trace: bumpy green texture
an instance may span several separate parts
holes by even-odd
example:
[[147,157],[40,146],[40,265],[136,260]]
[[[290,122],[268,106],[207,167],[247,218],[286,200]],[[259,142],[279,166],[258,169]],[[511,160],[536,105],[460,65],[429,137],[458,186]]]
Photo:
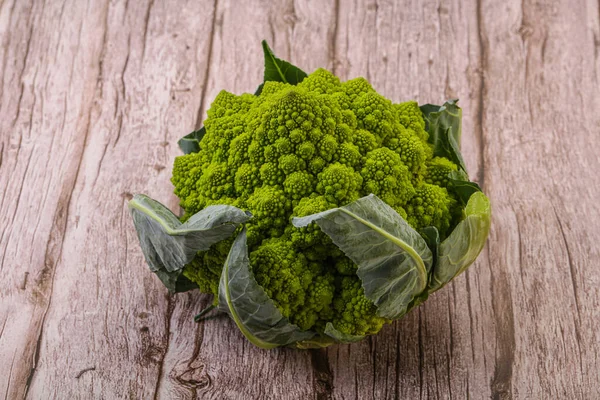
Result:
[[[302,217],[345,205],[372,193],[391,206],[417,231],[428,226],[436,226],[442,239],[449,234],[458,221],[459,203],[448,186],[447,174],[458,167],[447,159],[433,156],[422,114],[416,102],[396,104],[377,93],[364,78],[343,82],[326,70],[318,69],[297,85],[267,81],[258,96],[246,94],[239,96],[223,91],[214,99],[205,122],[206,134],[201,140],[199,152],[176,157],[172,180],[184,212],[183,220],[209,205],[218,204],[232,205],[253,213],[253,218],[246,224],[250,266],[257,281],[284,316],[301,329],[322,333],[328,323],[344,335],[364,335],[377,333],[388,320],[377,316],[377,308],[364,294],[360,279],[356,275],[357,266],[338,249],[316,224],[296,229],[290,222],[292,217]],[[199,254],[184,270],[184,276],[198,285],[201,291],[217,295],[222,267],[233,238]]]

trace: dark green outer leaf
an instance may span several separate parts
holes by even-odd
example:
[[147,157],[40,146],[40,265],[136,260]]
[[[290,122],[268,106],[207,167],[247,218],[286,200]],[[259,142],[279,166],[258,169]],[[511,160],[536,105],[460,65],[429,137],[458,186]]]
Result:
[[170,272],[163,269],[158,269],[160,270],[153,271],[161,281],[166,288],[175,293],[179,293],[188,291],[193,290],[198,288],[197,284],[191,281],[182,274],[183,269],[178,270]]
[[331,337],[337,343],[352,343],[357,342],[365,338],[365,336],[346,334],[341,332],[335,328],[331,322],[328,322],[324,331],[325,335]]
[[288,319],[283,316],[261,286],[256,281],[250,268],[246,238],[246,229],[244,228],[233,243],[223,269],[219,287],[219,309],[228,312],[240,330],[250,342],[261,348],[269,349],[311,339],[316,333],[309,331],[301,331],[297,326],[290,323]]
[[491,211],[490,202],[483,192],[476,192],[471,195],[464,211],[466,216],[456,227],[453,231],[439,246],[439,255],[438,262],[434,270],[431,282],[428,289],[429,294],[436,291],[462,272],[473,263],[484,247],[489,231],[491,223]]
[[411,301],[425,289],[433,259],[432,254],[423,238],[396,212],[376,196],[371,194],[345,206],[300,218],[293,218],[292,222],[295,227],[303,227],[315,222],[352,261],[358,265],[357,274],[361,279],[365,294],[378,308],[377,314],[385,318],[396,319],[403,315]]
[[259,96],[262,92],[264,85],[264,83],[261,83],[257,88],[255,92],[254,93],[255,96]]
[[[433,271],[437,268],[439,255],[440,237],[439,232],[437,228],[433,226],[429,226],[421,230],[421,234],[426,242],[429,249],[431,250],[433,259],[432,267],[431,271]],[[430,274],[430,281],[431,279],[431,272]]]
[[426,129],[429,134],[428,142],[433,145],[434,155],[447,158],[459,166],[462,170],[466,171],[465,163],[460,152],[462,114],[462,110],[456,104],[458,100],[449,100],[442,106],[438,106],[427,104],[420,107],[426,123]]
[[[439,251],[440,239],[439,232],[436,227],[430,226],[421,230],[421,234],[428,246],[432,253],[433,259],[432,267],[429,273],[428,287],[431,283],[431,280],[436,270],[439,266]],[[429,297],[429,292],[426,290],[418,296],[409,304],[408,311],[416,307],[425,301]]]
[[199,144],[202,139],[206,133],[205,127],[201,127],[200,129],[192,132],[182,138],[178,142],[178,144],[183,153],[187,154],[199,152],[200,149]]
[[168,209],[158,202],[144,195],[138,194],[129,202],[129,207],[145,258],[151,271],[155,272],[168,289],[175,291],[184,291],[196,287],[181,275],[181,269],[192,260],[198,251],[207,250],[214,244],[230,236],[239,224],[243,223],[250,219],[251,215],[232,206],[224,205],[209,206],[191,217],[187,222],[183,223]]
[[457,105],[455,100],[449,100],[442,107],[429,104],[421,106],[429,136],[428,141],[434,146],[434,155],[448,158],[459,166],[459,170],[451,172],[449,176],[450,184],[448,188],[465,207],[464,211],[465,217],[456,227],[450,235],[440,244],[438,236],[437,245],[432,242],[433,237],[428,240],[429,247],[436,246],[437,250],[433,250],[437,255],[431,278],[426,295],[438,290],[474,262],[484,245],[488,234],[491,221],[491,208],[488,200],[477,183],[470,181],[466,169],[460,150],[461,132],[461,121],[462,111]]
[[264,82],[271,81],[276,81],[295,85],[301,82],[307,75],[304,71],[286,61],[277,58],[272,51],[265,40],[263,40],[262,45],[265,59]]
[[481,192],[481,189],[477,183],[469,181],[467,174],[463,171],[452,171],[449,175],[450,184],[450,188],[457,196],[464,206],[466,205],[472,194],[476,192]]
[[[259,85],[254,94],[257,96],[261,94],[265,81],[276,81],[295,85],[301,82],[307,75],[304,71],[288,62],[277,58],[272,51],[264,39],[262,44],[264,55],[264,62],[265,66],[264,73],[264,81]],[[194,131],[183,137],[177,142],[184,154],[197,153],[200,149],[199,143],[207,132],[204,126],[198,130]]]
[[313,338],[295,343],[294,347],[301,349],[323,348],[338,343],[342,343],[344,344],[357,342],[365,338],[365,336],[353,335],[343,333],[336,329],[331,322],[327,322],[323,335],[315,335]]

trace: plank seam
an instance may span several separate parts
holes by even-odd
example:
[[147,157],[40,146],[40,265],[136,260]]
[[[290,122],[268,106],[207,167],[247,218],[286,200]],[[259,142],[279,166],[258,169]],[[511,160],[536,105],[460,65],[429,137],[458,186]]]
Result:
[[200,102],[198,110],[196,122],[195,127],[196,130],[202,126],[202,118],[204,114],[205,108],[205,98],[207,90],[208,80],[210,74],[211,68],[212,57],[214,42],[216,21],[217,17],[218,4],[218,0],[214,0],[213,7],[213,15],[211,25],[211,29],[209,45],[207,57],[207,63],[204,75],[204,79],[202,85]]
[[574,324],[579,355],[580,374],[583,375],[583,366],[581,344],[581,336],[579,328],[582,320],[580,312],[580,307],[578,295],[578,291],[575,278],[576,274],[575,266],[573,265],[571,252],[567,240],[561,219],[560,219],[555,207],[553,206],[553,210],[559,226],[559,229],[566,252],[573,292],[574,301],[576,307],[578,323]]
[[326,349],[310,349],[311,362],[313,369],[313,387],[317,400],[326,400],[331,399],[334,386],[333,383],[333,376],[329,366],[329,361],[327,351]]
[[[59,197],[57,206],[53,220],[51,233],[46,246],[46,251],[44,259],[44,268],[41,273],[41,282],[45,274],[51,274],[50,279],[50,285],[48,289],[49,295],[41,320],[40,327],[34,350],[34,358],[31,370],[27,377],[24,396],[25,399],[29,392],[39,362],[41,342],[42,341],[47,314],[52,302],[52,297],[57,266],[60,260],[68,226],[69,210],[71,205],[72,195],[76,187],[85,151],[88,141],[89,133],[91,129],[91,123],[93,107],[90,105],[84,137],[75,172],[73,182],[64,200]],[[79,33],[78,48],[81,41],[81,27]],[[101,77],[101,62],[98,73]],[[54,243],[60,240],[55,250]]]
[[158,372],[158,376],[155,388],[153,399],[156,400],[158,397],[158,395],[164,375],[164,362],[169,349],[171,335],[170,330],[171,324],[171,320],[173,313],[175,305],[171,295],[167,293],[167,309],[165,321],[166,341],[166,346],[159,363]]
[[142,48],[142,55],[141,57],[142,63],[145,58],[146,45],[147,41],[147,36],[149,28],[150,16],[154,3],[154,0],[150,0],[146,13],[145,18],[144,31],[143,35]]

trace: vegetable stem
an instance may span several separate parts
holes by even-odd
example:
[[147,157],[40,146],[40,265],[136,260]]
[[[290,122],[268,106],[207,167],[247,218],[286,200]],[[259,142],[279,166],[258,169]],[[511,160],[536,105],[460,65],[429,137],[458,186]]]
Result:
[[201,311],[194,317],[194,321],[196,322],[200,322],[205,319],[203,318],[202,317],[210,312],[217,307],[214,304],[207,307]]

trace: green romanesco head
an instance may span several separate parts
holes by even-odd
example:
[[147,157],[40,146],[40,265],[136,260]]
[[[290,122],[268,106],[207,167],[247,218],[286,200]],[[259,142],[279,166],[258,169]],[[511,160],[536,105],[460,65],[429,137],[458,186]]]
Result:
[[435,226],[438,230],[442,239],[446,237],[446,233],[450,227],[453,216],[452,211],[456,202],[450,195],[446,189],[435,185],[424,183],[416,189],[416,193],[410,200],[405,208],[409,224],[418,230],[430,226]]
[[361,174],[363,181],[363,192],[375,194],[391,206],[402,205],[414,196],[415,192],[414,188],[411,182],[411,176],[410,172],[397,153],[385,147],[381,147],[370,152],[366,155]]
[[452,172],[458,170],[458,166],[451,161],[445,158],[441,157],[434,157],[434,158],[426,162],[426,170],[424,180],[427,183],[438,186],[447,188],[449,183],[449,179],[448,175]]
[[333,304],[334,311],[333,322],[334,327],[343,333],[353,335],[365,335],[377,333],[388,320],[377,316],[376,307],[371,301],[366,298],[359,278],[355,275],[353,276],[343,276],[337,286]]
[[[416,230],[435,225],[443,237],[450,232],[461,210],[448,183],[448,174],[458,167],[446,158],[434,157],[418,104],[413,101],[396,104],[377,93],[364,77],[342,82],[327,70],[318,69],[296,86],[279,82],[266,82],[259,96],[247,94],[239,96],[223,91],[218,94],[207,113],[205,136],[201,139],[199,152],[177,157],[174,164],[172,182],[184,213],[183,220],[209,205],[228,204],[250,211],[254,217],[246,224],[251,267],[257,280],[284,315],[301,328],[322,331],[329,321],[342,333],[357,335],[374,334],[388,321],[377,316],[377,308],[364,294],[355,264],[340,251],[315,223],[301,229],[293,227],[290,218],[306,216],[341,206],[373,193],[388,204]],[[184,276],[197,283],[202,292],[217,294],[219,279],[233,237],[202,252],[183,270]]]
[[287,237],[274,237],[266,240],[250,254],[250,261],[254,275],[257,281],[263,288],[269,297],[273,300],[284,316],[288,318],[302,329],[309,329],[315,325],[321,315],[329,317],[335,288],[333,275],[325,272],[321,264],[314,262],[308,261],[302,253],[297,251]]

